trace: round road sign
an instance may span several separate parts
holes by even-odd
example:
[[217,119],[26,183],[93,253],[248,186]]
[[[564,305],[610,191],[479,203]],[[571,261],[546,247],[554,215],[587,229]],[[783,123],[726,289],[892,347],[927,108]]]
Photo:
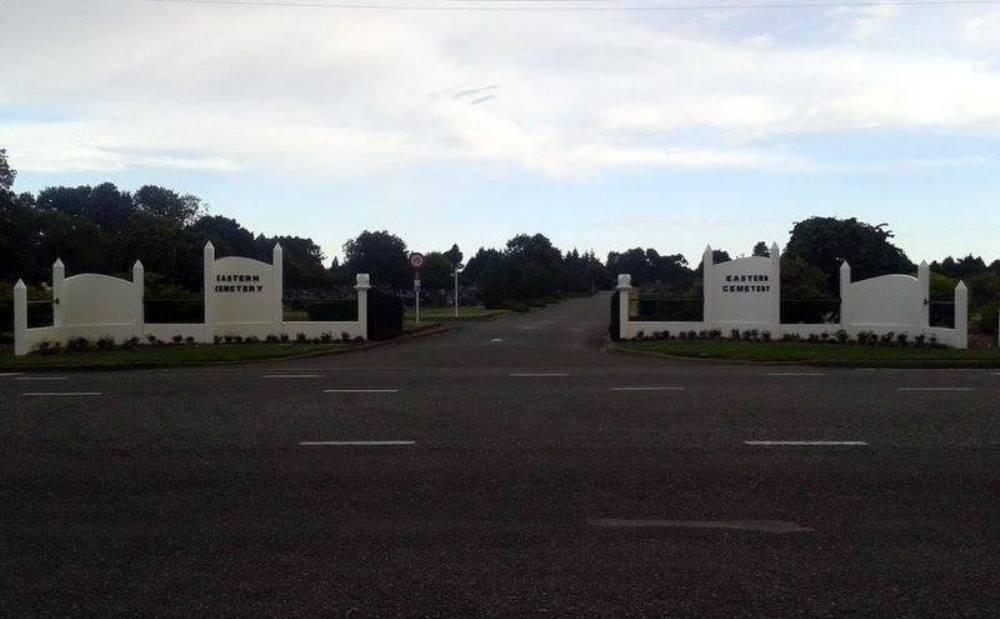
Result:
[[425,260],[423,255],[419,253],[415,252],[410,254],[409,261],[411,265],[414,269],[420,269],[423,265]]

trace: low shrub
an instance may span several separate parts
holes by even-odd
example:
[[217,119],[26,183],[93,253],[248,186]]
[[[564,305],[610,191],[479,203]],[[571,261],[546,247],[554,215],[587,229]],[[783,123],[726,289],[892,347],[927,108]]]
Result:
[[269,334],[266,338],[266,342],[271,343],[277,343],[279,340],[278,336],[277,336],[273,334]]
[[185,338],[181,335],[176,335],[172,337],[172,340],[174,344],[179,345],[183,343]]
[[741,339],[741,333],[739,329],[732,329],[730,333],[731,340],[732,339],[738,340]]
[[320,339],[323,343],[328,343],[332,341],[333,337],[332,333],[328,332],[325,332],[321,334]]
[[76,353],[85,352],[90,349],[90,341],[83,337],[76,337],[68,340],[66,347],[67,352]]
[[102,351],[108,351],[113,349],[115,344],[114,339],[110,336],[103,336],[97,340],[96,345],[97,350]]
[[300,332],[296,334],[296,342],[299,343],[306,343],[308,340],[307,336],[303,333]]
[[770,331],[766,330],[765,330],[760,333],[761,339],[765,342],[770,342],[772,338],[772,335]]
[[190,345],[194,344],[196,339],[192,336],[188,336],[185,338],[185,342]]
[[282,342],[288,342],[290,338],[288,334],[287,333],[283,333],[279,336],[279,340]]
[[341,337],[342,341],[347,342],[351,339],[350,334],[346,331],[341,332]]
[[129,349],[129,350],[137,348],[140,344],[140,338],[134,336],[127,339],[122,343],[121,347],[125,349]]
[[256,336],[249,336],[243,340],[243,343],[250,344],[255,344],[260,343],[260,339]]
[[163,343],[155,336],[156,335],[151,334],[147,336],[147,340],[150,345],[159,345]]

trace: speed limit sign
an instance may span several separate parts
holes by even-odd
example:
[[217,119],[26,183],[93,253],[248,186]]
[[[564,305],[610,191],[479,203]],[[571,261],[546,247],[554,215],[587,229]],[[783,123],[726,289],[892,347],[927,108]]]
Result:
[[423,254],[415,252],[410,254],[409,261],[411,266],[415,269],[419,270],[423,265],[425,260]]

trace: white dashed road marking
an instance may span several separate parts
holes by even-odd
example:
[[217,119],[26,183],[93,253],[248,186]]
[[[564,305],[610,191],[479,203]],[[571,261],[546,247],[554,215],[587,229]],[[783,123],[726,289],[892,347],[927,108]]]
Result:
[[587,522],[592,526],[611,528],[683,528],[706,529],[739,530],[757,531],[780,534],[798,532],[808,532],[814,530],[793,522],[762,520],[716,521],[664,520],[651,519],[641,520],[619,519],[592,519]]
[[324,393],[335,394],[376,394],[397,393],[399,389],[328,389],[323,391]]
[[785,441],[773,440],[749,440],[744,441],[746,445],[757,446],[866,446],[869,444],[864,441],[842,441],[820,440],[789,440]]
[[22,395],[32,397],[43,397],[47,396],[52,397],[77,397],[98,396],[102,395],[101,392],[27,392]]
[[21,374],[20,372],[7,372],[5,373],[0,373],[0,377],[6,377],[17,376]]
[[415,444],[415,441],[305,441],[298,444],[301,446],[410,446]]
[[653,391],[682,391],[686,388],[678,386],[648,386],[644,387],[612,387],[610,391],[630,392]]
[[511,377],[566,377],[570,375],[567,373],[551,372],[553,373],[512,373],[508,375]]
[[903,392],[964,392],[973,391],[975,388],[967,387],[901,387],[896,390]]
[[766,374],[767,376],[778,377],[812,377],[825,376],[825,373],[821,372],[772,372]]

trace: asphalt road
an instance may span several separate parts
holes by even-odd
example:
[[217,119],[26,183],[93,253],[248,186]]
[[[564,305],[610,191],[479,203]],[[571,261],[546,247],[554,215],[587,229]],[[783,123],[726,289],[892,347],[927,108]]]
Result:
[[[492,322],[464,324],[445,335],[338,357],[210,369],[0,376],[0,614],[470,616],[996,616],[1000,610],[1000,375],[992,371],[825,370],[667,361],[606,353],[598,348],[609,316],[607,295]],[[787,444],[782,441],[846,442]]]

